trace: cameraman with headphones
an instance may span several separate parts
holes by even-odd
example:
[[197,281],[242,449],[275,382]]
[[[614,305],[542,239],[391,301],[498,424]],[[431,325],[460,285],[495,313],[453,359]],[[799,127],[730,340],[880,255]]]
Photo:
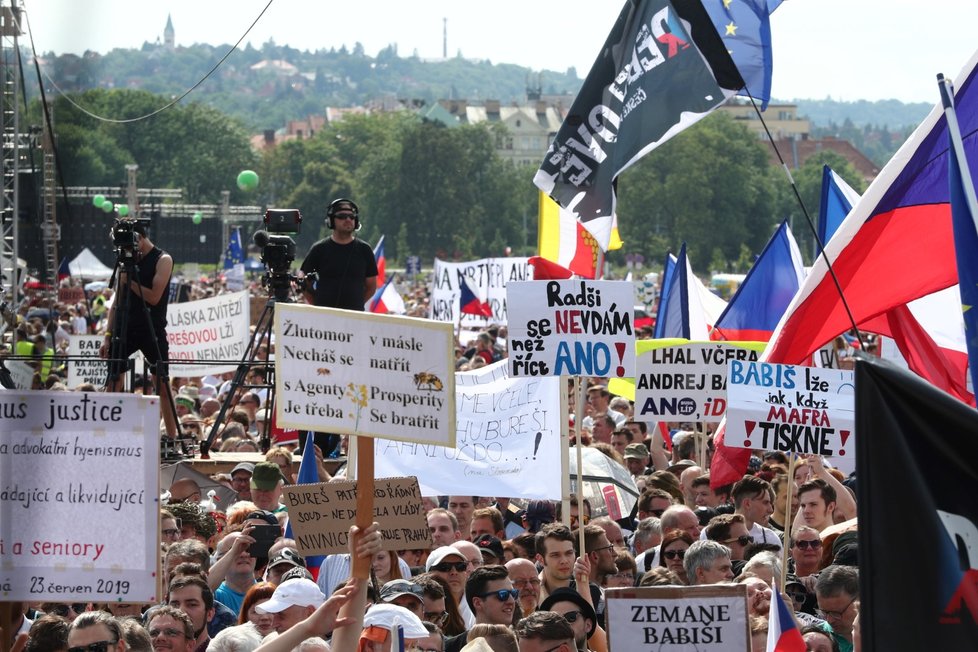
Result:
[[365,304],[376,292],[378,271],[372,249],[368,244],[356,238],[356,233],[360,227],[358,207],[351,199],[339,198],[330,203],[326,214],[327,226],[333,231],[330,236],[319,241],[310,249],[301,266],[302,274],[318,273],[318,281],[314,288],[307,287],[302,291],[307,303],[319,306],[363,311]]

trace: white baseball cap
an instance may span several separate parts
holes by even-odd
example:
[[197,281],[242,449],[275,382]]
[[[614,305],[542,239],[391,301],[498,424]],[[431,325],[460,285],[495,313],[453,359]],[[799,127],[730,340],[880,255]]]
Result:
[[308,579],[299,578],[287,580],[278,585],[270,599],[256,607],[256,611],[265,614],[279,613],[292,606],[317,607],[326,601],[326,596],[322,593],[316,583]]
[[428,637],[429,633],[418,616],[404,607],[387,603],[372,605],[364,616],[363,623],[364,628],[375,626],[390,629],[395,626],[399,626],[403,628],[405,638],[411,639]]

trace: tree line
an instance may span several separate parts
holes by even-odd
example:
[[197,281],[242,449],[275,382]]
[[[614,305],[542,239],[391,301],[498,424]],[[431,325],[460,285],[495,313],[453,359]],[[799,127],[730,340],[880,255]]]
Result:
[[[347,117],[309,138],[289,140],[259,153],[250,147],[248,132],[239,120],[200,103],[178,104],[147,119],[124,122],[150,113],[169,102],[169,97],[134,90],[94,90],[54,101],[58,156],[65,186],[112,186],[125,184],[125,164],[138,163],[140,187],[184,188],[184,203],[218,203],[222,190],[231,190],[231,203],[298,208],[306,219],[298,240],[300,256],[322,232],[325,209],[332,198],[348,195],[360,204],[364,225],[361,237],[371,242],[386,234],[386,256],[397,264],[416,254],[427,264],[434,257],[461,259],[507,255],[533,255],[537,241],[537,193],[532,181],[536,166],[513,166],[495,154],[507,131],[498,123],[447,127],[406,111]],[[624,248],[608,255],[611,264],[623,264],[625,254],[643,254],[647,266],[657,266],[684,241],[697,271],[745,271],[782,219],[790,219],[806,257],[813,250],[802,213],[782,172],[769,164],[762,142],[726,115],[714,114],[642,159],[620,177],[618,213]],[[828,163],[860,192],[859,175],[841,158],[827,151],[792,173],[810,215],[817,216],[822,163]],[[235,186],[235,177],[242,169],[254,169],[262,179],[257,190],[245,193]],[[40,123],[40,111],[36,104],[30,108],[30,121]]]

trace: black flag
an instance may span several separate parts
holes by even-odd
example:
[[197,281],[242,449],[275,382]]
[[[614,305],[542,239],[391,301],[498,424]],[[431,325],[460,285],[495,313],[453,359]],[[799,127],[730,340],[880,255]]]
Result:
[[572,211],[606,251],[610,238],[615,202],[613,185],[619,174],[645,154],[705,116],[743,86],[742,78],[700,0],[628,0],[624,7],[535,176],[534,183],[563,207]]
[[855,369],[855,393],[861,600],[859,616],[863,650],[978,650],[978,412],[912,374],[878,359],[858,359]]

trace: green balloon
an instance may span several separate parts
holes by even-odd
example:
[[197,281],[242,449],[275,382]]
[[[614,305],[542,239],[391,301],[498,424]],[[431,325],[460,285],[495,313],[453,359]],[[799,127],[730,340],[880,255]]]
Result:
[[101,205],[101,209],[107,213],[112,213],[114,209],[114,205],[111,201],[106,200],[105,199]]
[[192,219],[192,220],[195,225],[199,225],[202,221],[202,213],[198,211],[193,214]]
[[239,188],[244,191],[254,190],[258,186],[259,180],[257,173],[251,170],[244,170],[237,175],[237,184]]
[[121,204],[117,206],[117,209],[120,217],[126,217],[129,213],[129,209],[127,204]]
[[92,202],[95,207],[101,207],[106,200],[104,195],[98,194],[93,197]]

